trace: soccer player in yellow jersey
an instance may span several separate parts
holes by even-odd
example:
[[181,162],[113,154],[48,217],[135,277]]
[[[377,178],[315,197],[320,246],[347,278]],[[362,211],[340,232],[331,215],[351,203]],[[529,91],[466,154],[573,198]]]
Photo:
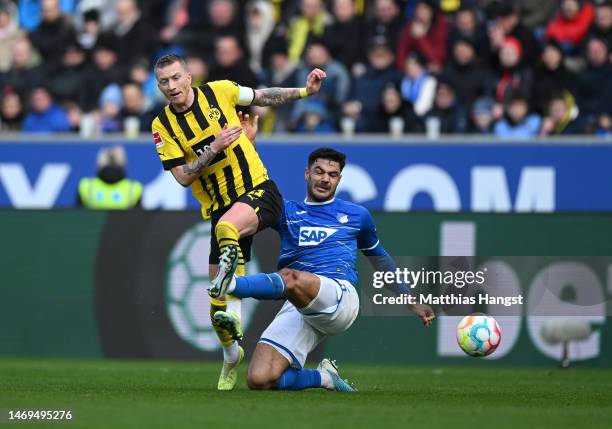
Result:
[[[228,246],[237,246],[239,251],[237,275],[245,275],[244,264],[249,261],[253,234],[278,222],[282,207],[282,198],[274,182],[270,178],[252,143],[242,130],[241,121],[236,112],[236,106],[274,106],[283,104],[319,92],[325,73],[319,69],[312,70],[307,77],[306,87],[252,89],[227,80],[208,82],[198,87],[192,87],[192,77],[188,72],[183,58],[170,54],[160,58],[154,67],[158,86],[169,103],[152,122],[153,138],[164,169],[169,170],[182,186],[191,186],[193,194],[201,204],[204,219],[211,219],[212,226],[209,275],[212,280],[217,274],[217,265],[223,249]],[[232,298],[226,301],[224,297],[211,300],[211,318],[213,326],[223,346],[224,362],[218,385],[218,390],[231,390],[235,386],[238,366],[245,353],[236,341],[243,338],[240,326],[240,301]]]

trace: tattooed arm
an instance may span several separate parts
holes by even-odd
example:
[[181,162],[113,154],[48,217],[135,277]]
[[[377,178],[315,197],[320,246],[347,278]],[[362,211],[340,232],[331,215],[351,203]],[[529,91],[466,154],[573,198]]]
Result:
[[203,147],[202,152],[198,154],[196,159],[189,163],[171,168],[171,171],[177,182],[186,187],[191,185],[199,177],[201,172],[214,158],[217,154],[223,151],[239,138],[243,128],[236,126],[225,127],[216,138],[212,144]]
[[322,79],[326,77],[325,72],[319,69],[314,69],[307,75],[306,87],[302,88],[277,88],[279,87],[259,89],[254,91],[254,98],[251,104],[258,106],[276,106],[288,103],[288,102],[314,94],[320,90]]

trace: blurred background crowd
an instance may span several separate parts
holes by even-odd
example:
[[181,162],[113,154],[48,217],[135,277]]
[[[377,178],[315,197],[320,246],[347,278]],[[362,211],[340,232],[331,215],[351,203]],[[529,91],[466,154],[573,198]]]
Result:
[[149,132],[151,121],[165,103],[156,86],[153,65],[157,57],[172,51],[184,55],[196,86],[210,80],[229,79],[245,86],[304,87],[306,75],[315,66],[328,73],[320,94],[277,109],[255,108],[260,117],[260,132],[300,132],[331,133],[341,131],[384,133],[398,130],[407,133],[491,134],[501,137],[524,137],[571,134],[612,135],[612,0],[146,0],[0,0],[0,130],[19,132],[79,132],[83,135],[117,132]]

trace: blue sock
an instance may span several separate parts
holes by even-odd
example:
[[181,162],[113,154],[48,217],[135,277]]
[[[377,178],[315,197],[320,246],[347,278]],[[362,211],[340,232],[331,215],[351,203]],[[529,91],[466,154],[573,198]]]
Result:
[[283,294],[285,287],[284,282],[280,274],[276,273],[267,274],[261,273],[256,275],[237,277],[235,287],[231,294],[236,297],[243,298],[250,297],[262,300],[273,300],[283,298]]
[[310,388],[316,388],[321,387],[321,376],[319,371],[315,369],[303,369],[299,370],[291,367],[284,371],[279,380],[277,388],[279,390],[302,390]]

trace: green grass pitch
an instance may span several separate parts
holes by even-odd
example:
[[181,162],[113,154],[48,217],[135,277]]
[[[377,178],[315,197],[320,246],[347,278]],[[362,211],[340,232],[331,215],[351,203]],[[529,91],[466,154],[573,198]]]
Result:
[[[6,416],[6,409],[72,409],[75,417],[70,423],[53,423],[54,427],[87,428],[269,428],[273,427],[308,428],[479,428],[609,428],[612,421],[612,371],[579,368],[565,369],[512,369],[488,368],[486,362],[476,367],[422,367],[341,365],[342,374],[353,381],[361,391],[351,394],[313,390],[302,392],[250,392],[245,385],[246,369],[242,371],[238,389],[232,392],[219,392],[215,390],[219,364],[174,362],[50,360],[24,360],[0,359],[0,406]],[[3,421],[0,427],[40,427],[41,423],[12,423]]]

